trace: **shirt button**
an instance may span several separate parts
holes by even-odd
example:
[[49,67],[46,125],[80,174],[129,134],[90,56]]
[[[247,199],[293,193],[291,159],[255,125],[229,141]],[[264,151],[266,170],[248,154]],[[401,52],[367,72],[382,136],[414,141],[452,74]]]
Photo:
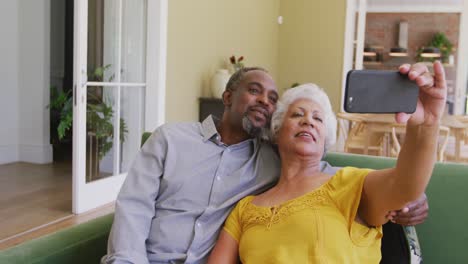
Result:
[[220,181],[221,180],[220,176],[216,176],[216,180]]
[[197,227],[201,227],[202,225],[202,224],[198,222],[197,225]]

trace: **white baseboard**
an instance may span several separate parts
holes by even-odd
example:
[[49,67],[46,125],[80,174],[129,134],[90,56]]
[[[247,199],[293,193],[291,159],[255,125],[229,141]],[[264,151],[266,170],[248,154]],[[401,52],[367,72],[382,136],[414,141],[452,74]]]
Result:
[[18,147],[19,161],[32,163],[43,164],[51,163],[53,160],[53,152],[52,145],[48,144],[46,145],[19,145]]
[[0,165],[9,163],[16,162],[19,160],[18,148],[17,145],[4,145],[0,146]]

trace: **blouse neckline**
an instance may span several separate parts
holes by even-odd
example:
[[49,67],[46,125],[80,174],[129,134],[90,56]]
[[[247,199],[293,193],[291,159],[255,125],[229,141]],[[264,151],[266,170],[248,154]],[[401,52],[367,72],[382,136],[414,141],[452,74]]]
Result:
[[278,210],[278,209],[293,203],[297,201],[303,200],[305,198],[316,194],[322,192],[322,188],[323,189],[328,185],[335,175],[333,175],[325,182],[320,186],[299,196],[290,199],[275,205],[267,206],[257,205],[253,203],[253,199],[257,196],[252,195],[248,202],[251,206],[252,205],[257,208],[262,209],[266,209],[270,211],[273,210]]

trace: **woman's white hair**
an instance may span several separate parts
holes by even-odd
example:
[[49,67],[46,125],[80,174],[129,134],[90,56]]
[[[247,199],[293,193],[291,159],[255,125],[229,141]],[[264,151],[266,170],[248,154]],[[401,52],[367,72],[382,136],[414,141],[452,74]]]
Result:
[[329,98],[323,89],[312,83],[303,84],[287,90],[278,102],[276,111],[273,113],[271,123],[271,131],[273,139],[276,139],[278,133],[283,123],[284,117],[287,112],[290,105],[300,99],[309,99],[319,104],[324,112],[324,119],[323,121],[326,129],[325,142],[325,151],[336,142],[337,121],[330,102]]

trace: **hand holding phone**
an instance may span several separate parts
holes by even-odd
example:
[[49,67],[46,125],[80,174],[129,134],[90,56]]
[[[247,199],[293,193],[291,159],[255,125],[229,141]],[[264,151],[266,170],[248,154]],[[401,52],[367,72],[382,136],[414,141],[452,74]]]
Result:
[[416,109],[419,91],[418,86],[405,75],[401,74],[397,71],[360,70],[352,70],[348,72],[346,81],[344,107],[346,112],[355,113],[397,113],[401,112],[408,113],[413,113]]

